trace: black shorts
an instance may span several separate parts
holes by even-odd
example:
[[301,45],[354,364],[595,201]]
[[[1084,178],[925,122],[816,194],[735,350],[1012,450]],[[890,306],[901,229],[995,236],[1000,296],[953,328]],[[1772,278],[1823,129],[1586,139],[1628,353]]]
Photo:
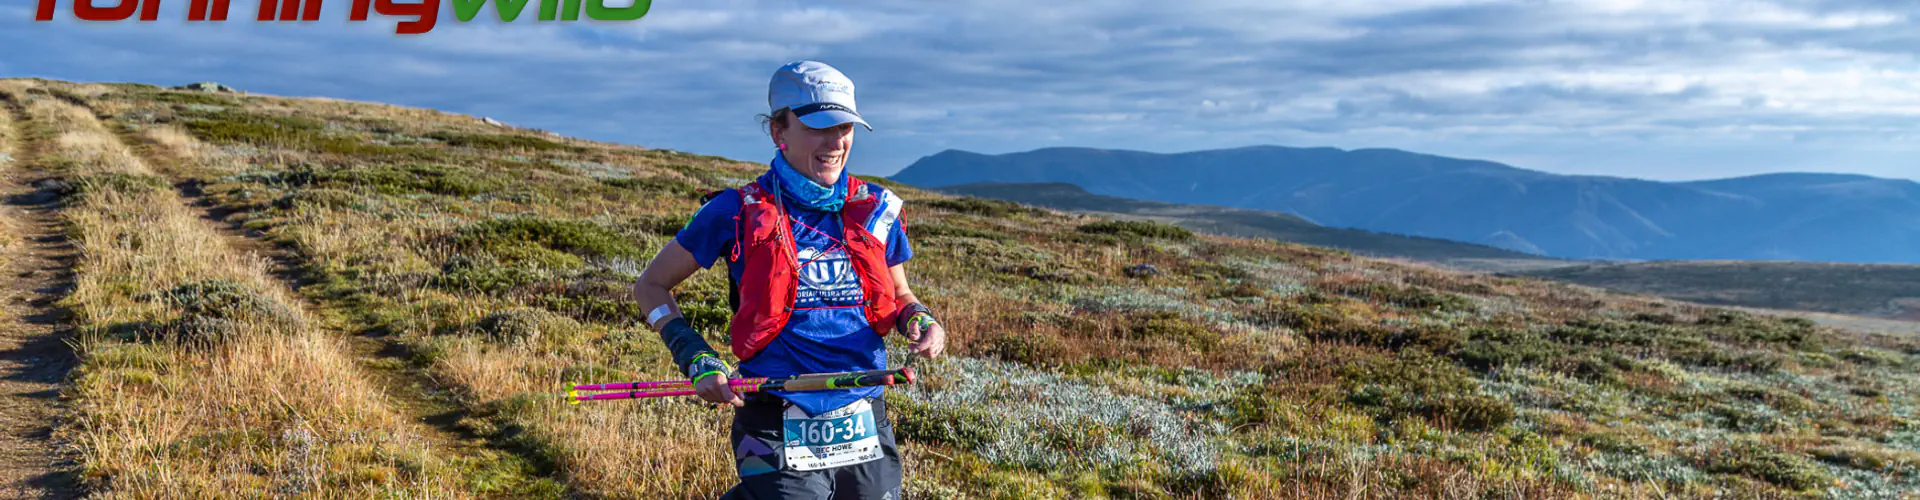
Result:
[[[741,482],[721,497],[728,500],[847,499],[876,500],[900,500],[901,465],[891,421],[883,397],[868,398],[882,449],[882,457],[868,462],[812,471],[796,471],[786,466],[784,456],[780,451],[785,443],[783,417],[788,404],[784,399],[762,393],[753,393],[746,396],[746,405],[736,410],[732,427],[730,445],[734,453]],[[743,439],[757,439],[760,446],[742,446]],[[746,466],[748,459],[762,462]]]

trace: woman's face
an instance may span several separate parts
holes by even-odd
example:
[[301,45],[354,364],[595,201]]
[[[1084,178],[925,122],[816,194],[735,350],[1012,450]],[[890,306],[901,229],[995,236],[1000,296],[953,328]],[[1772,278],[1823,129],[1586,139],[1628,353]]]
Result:
[[855,123],[848,123],[826,129],[813,129],[796,118],[788,116],[784,124],[777,121],[772,124],[775,144],[785,144],[783,155],[787,162],[802,173],[825,186],[837,181],[845,167],[853,140]]

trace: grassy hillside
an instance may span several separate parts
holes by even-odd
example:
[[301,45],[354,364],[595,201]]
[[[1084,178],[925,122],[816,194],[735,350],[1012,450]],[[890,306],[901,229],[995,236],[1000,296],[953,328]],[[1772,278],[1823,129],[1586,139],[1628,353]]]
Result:
[[[1202,235],[1164,224],[1103,219],[899,187],[917,254],[908,265],[918,292],[950,326],[953,357],[925,366],[923,385],[888,392],[905,452],[908,498],[1793,497],[1888,498],[1920,487],[1920,424],[1915,420],[1916,341],[1528,279],[1459,274],[1293,244]],[[108,129],[146,144],[138,154],[176,157],[164,172],[74,169],[61,174],[86,186],[71,209],[98,283],[70,300],[91,333],[80,349],[87,367],[70,390],[85,414],[69,431],[90,449],[91,487],[132,497],[162,479],[255,492],[311,468],[320,480],[290,485],[339,496],[536,496],[555,480],[569,494],[595,498],[708,498],[735,477],[725,438],[730,414],[683,399],[568,406],[552,396],[567,383],[672,378],[671,361],[625,292],[640,268],[696,208],[700,191],[740,184],[764,169],[760,165],[492,127],[472,117],[369,103],[181,93],[140,86],[17,82],[11,99],[103,121]],[[465,454],[415,459],[386,441],[356,444],[344,436],[407,436],[380,398],[329,339],[349,335],[378,337],[403,357],[356,360],[366,367],[422,371],[420,391],[445,394],[460,409],[451,423],[505,457],[463,464]],[[168,212],[170,185],[204,200],[296,261],[301,299],[337,314],[343,332],[321,335],[245,261],[204,261],[169,246],[199,238]],[[231,332],[241,340],[213,350],[124,332],[198,331],[116,327],[180,324],[203,312],[208,279],[274,319]],[[718,345],[727,308],[724,273],[708,269],[674,291],[695,324]],[[208,387],[276,376],[291,377],[284,401],[236,403]],[[322,446],[282,438],[292,421],[309,422]],[[243,459],[225,468],[201,461],[210,452]],[[51,149],[106,142],[96,138],[43,142]]]
[[1658,262],[1578,266],[1525,272],[1520,274],[1618,290],[1655,295],[1698,303],[1821,312],[1920,321],[1920,265],[1780,262],[1662,261]]
[[1205,205],[1185,205],[1098,195],[1067,183],[979,183],[937,188],[939,192],[1003,200],[1062,210],[1122,218],[1153,220],[1208,233],[1247,238],[1271,238],[1286,242],[1342,249],[1366,256],[1402,258],[1437,263],[1456,268],[1491,271],[1524,270],[1568,265],[1569,261],[1549,258],[1487,246],[1440,239],[1377,233],[1362,230],[1325,227],[1286,213]]

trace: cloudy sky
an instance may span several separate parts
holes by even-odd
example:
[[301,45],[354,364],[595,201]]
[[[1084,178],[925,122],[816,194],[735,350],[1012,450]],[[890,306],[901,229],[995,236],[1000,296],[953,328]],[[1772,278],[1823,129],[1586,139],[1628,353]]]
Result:
[[0,7],[0,75],[172,85],[210,79],[259,93],[375,101],[475,114],[581,137],[761,161],[772,153],[753,116],[765,111],[765,81],[781,63],[810,57],[836,65],[856,81],[861,111],[877,128],[858,135],[852,166],[858,173],[889,174],[926,155],[950,148],[999,154],[1058,145],[1173,152],[1254,145],[1382,147],[1497,161],[1547,171],[1663,179],[1698,179],[1783,171],[1828,171],[1920,180],[1920,3],[1853,0],[1208,0],[1135,2],[999,0],[956,2],[911,0],[820,2],[753,0],[657,0],[639,22],[537,23],[532,13],[506,24],[487,11],[472,23],[459,23],[444,5],[438,27],[426,35],[394,35],[394,18],[350,24],[345,0],[329,0],[318,23],[258,23],[253,0],[234,0],[230,22],[184,22],[188,0],[160,0],[160,22],[75,22],[65,0],[56,22],[33,22],[33,1],[17,0]]

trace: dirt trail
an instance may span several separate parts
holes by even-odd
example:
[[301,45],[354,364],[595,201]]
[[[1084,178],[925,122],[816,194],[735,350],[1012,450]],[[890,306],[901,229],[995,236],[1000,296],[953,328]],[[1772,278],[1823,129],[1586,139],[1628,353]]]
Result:
[[353,356],[360,361],[361,372],[380,389],[393,410],[414,424],[417,434],[435,447],[435,455],[450,458],[471,458],[484,456],[494,449],[486,439],[472,435],[455,424],[469,414],[428,374],[410,364],[411,353],[399,344],[375,337],[349,334],[340,327],[342,313],[299,292],[310,282],[303,268],[303,261],[291,250],[268,241],[262,233],[244,227],[240,220],[205,196],[199,180],[193,178],[182,165],[186,160],[171,152],[120,129],[119,137],[157,171],[175,183],[181,202],[195,212],[221,235],[232,250],[268,258],[273,263],[270,271],[317,321],[315,326],[327,330],[332,337],[344,339]]
[[72,289],[72,268],[79,252],[66,239],[58,213],[60,207],[56,190],[34,186],[48,176],[38,164],[46,144],[29,136],[31,124],[19,104],[8,99],[0,111],[14,116],[12,162],[0,163],[0,218],[8,229],[0,234],[0,263],[7,279],[0,289],[0,498],[76,498],[80,493],[74,482],[75,459],[51,434],[65,412],[59,393],[70,370],[77,364],[73,351],[65,342],[72,333],[64,311],[55,304]]
[[[309,283],[300,260],[287,249],[267,241],[264,234],[246,228],[227,211],[205,198],[198,181],[188,180],[177,184],[183,203],[196,211],[225,238],[228,246],[238,252],[267,257],[273,263],[271,271],[319,322],[315,326],[326,329],[332,337],[345,339],[354,356],[362,362],[362,372],[375,382],[394,409],[421,428],[420,435],[455,456],[466,456],[487,446],[485,440],[467,436],[453,425],[466,413],[425,374],[406,363],[411,354],[400,345],[369,336],[347,334],[337,327],[338,313],[298,292]],[[174,165],[178,161],[145,145],[137,145],[136,149],[147,158],[149,163],[176,180]]]

